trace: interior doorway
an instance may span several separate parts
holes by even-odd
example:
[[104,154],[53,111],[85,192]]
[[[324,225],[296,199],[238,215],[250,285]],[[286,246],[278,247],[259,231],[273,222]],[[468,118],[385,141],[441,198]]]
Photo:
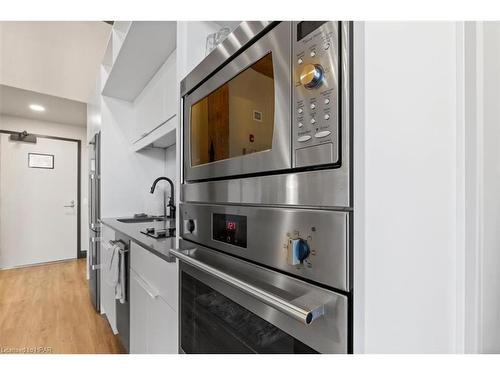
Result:
[[55,137],[36,135],[36,143],[12,140],[10,135],[18,133],[7,131],[0,131],[0,269],[19,267],[82,257],[80,238],[80,170],[81,166],[80,153],[81,144],[79,140]]

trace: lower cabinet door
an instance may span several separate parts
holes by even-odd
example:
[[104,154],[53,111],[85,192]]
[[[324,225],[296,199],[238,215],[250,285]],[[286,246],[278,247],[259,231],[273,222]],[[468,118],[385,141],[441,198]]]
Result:
[[131,269],[130,276],[130,354],[143,354],[148,353],[147,343],[148,337],[148,306],[150,302],[150,297],[139,282],[138,277]]
[[150,300],[149,318],[149,322],[151,326],[148,330],[148,352],[154,354],[174,354],[178,353],[177,334],[177,313],[160,297]]
[[101,313],[105,313],[107,319],[112,329],[114,334],[118,333],[116,322],[116,312],[115,291],[111,281],[113,277],[108,269],[108,259],[110,256],[110,241],[115,239],[116,232],[107,226],[103,226],[101,233],[101,247],[99,263],[101,264],[100,273],[100,297]]
[[130,275],[130,354],[173,354],[178,353],[177,332],[177,314],[149,283],[131,268]]

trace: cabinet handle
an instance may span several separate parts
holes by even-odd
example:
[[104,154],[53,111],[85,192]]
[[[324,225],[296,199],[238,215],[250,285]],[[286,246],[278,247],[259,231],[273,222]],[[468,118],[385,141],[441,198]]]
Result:
[[155,289],[152,287],[135,272],[136,271],[131,270],[131,274],[133,277],[145,292],[149,295],[151,299],[155,299],[159,296],[159,292]]

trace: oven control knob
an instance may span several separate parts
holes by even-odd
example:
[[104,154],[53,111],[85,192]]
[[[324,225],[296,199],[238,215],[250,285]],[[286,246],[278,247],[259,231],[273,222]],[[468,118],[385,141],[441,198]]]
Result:
[[305,240],[299,238],[290,240],[291,254],[291,265],[297,265],[302,264],[304,260],[308,258],[310,254],[310,250],[309,246]]
[[300,82],[305,88],[310,89],[314,88],[320,85],[323,79],[323,69],[321,65],[317,64],[306,64],[303,68],[300,74]]
[[191,233],[193,233],[195,229],[195,224],[194,220],[190,219],[189,219],[186,224],[186,226],[187,230]]

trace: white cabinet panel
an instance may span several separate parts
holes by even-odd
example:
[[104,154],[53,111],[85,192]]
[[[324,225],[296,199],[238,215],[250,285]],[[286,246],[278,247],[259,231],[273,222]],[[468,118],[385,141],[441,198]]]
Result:
[[145,136],[170,118],[176,114],[177,108],[176,75],[176,52],[174,51],[136,99],[134,103],[136,111],[136,119],[135,130],[132,141],[135,141]]
[[107,251],[106,244],[115,239],[115,231],[106,226],[102,226],[101,239],[100,264],[101,264],[100,273],[100,293],[101,311],[105,314],[115,335],[118,332],[116,326],[116,308],[114,287],[109,284],[110,274],[105,264]]
[[143,354],[147,353],[147,324],[148,320],[147,313],[148,309],[149,297],[145,290],[142,287],[137,280],[137,277],[132,270],[130,273],[130,300],[134,302],[130,302],[130,354]]
[[131,285],[130,304],[131,308],[130,331],[130,343],[131,353],[160,353],[171,354],[178,353],[177,294],[178,283],[177,274],[177,264],[167,262],[133,242],[131,246]]
[[160,297],[154,299],[150,299],[148,313],[148,321],[151,325],[148,330],[148,339],[147,341],[148,353],[153,354],[173,354],[178,353],[177,332],[177,313]]
[[159,292],[159,295],[169,304],[171,308],[177,311],[178,299],[178,271],[177,263],[169,263],[148,251],[135,243],[132,243],[131,248],[131,268],[141,276],[147,283],[149,285]]

